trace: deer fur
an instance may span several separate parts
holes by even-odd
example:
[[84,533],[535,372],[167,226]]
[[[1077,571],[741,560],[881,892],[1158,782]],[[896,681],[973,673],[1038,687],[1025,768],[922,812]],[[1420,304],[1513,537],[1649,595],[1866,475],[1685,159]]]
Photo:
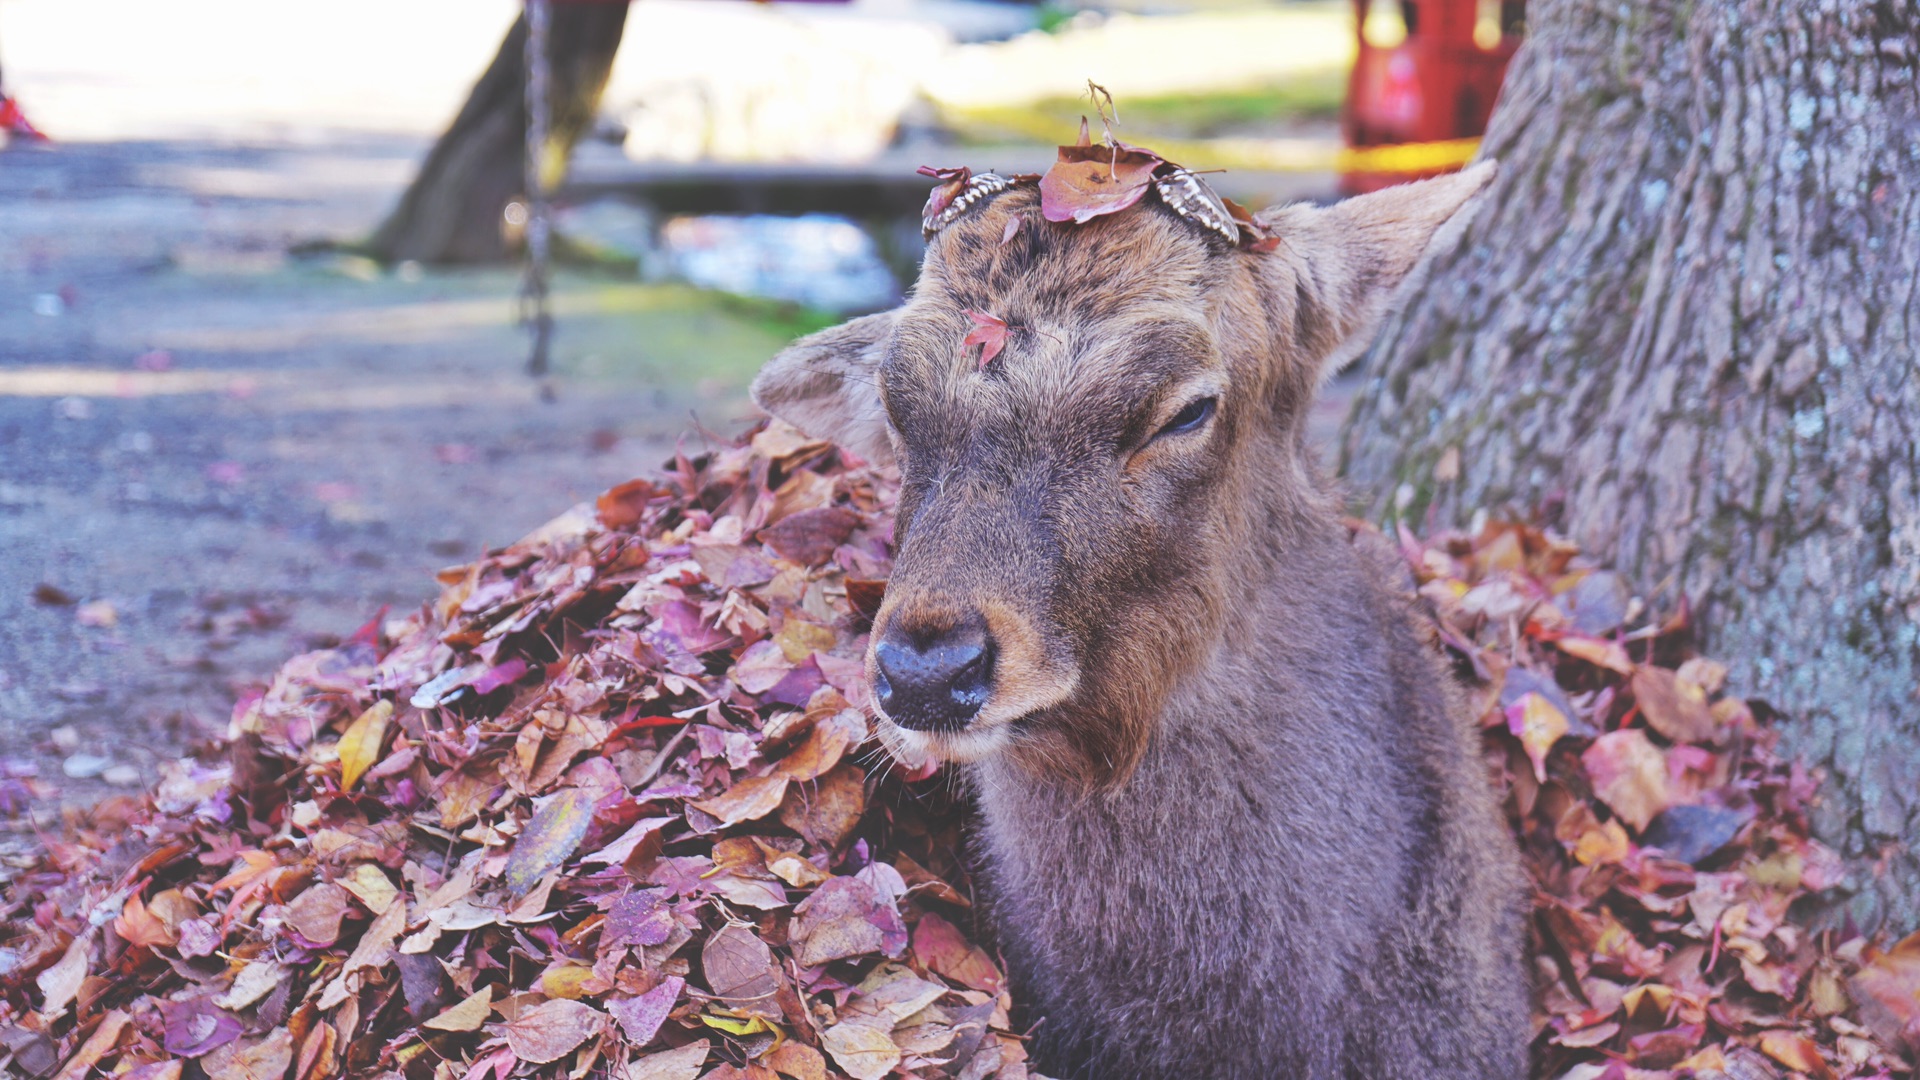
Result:
[[[754,383],[758,402],[800,428],[902,469],[897,562],[873,635],[983,615],[1000,649],[991,697],[964,731],[914,732],[878,716],[880,734],[899,754],[964,761],[977,795],[995,928],[1034,1030],[1037,1068],[1070,1078],[1502,1078],[1522,1076],[1529,1030],[1517,861],[1461,698],[1425,625],[1407,607],[1392,557],[1355,543],[1341,519],[1342,500],[1305,443],[1305,415],[1327,369],[1366,343],[1429,246],[1493,175],[1489,165],[1321,208],[1288,206],[1261,216],[1282,241],[1272,252],[1239,250],[1153,202],[1079,225],[1044,222],[1030,187],[995,195],[932,238],[917,289],[902,307],[811,336],[776,357]],[[1009,324],[1005,351],[982,367],[978,347],[963,348],[971,308]],[[1209,396],[1218,404],[1196,431],[1156,436],[1185,406]]]

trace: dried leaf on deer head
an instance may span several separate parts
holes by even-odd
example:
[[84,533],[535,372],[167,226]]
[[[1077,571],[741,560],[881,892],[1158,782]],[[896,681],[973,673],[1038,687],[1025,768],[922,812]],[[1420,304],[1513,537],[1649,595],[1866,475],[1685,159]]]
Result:
[[1137,204],[1154,185],[1155,173],[1165,160],[1149,151],[1117,145],[1107,146],[1059,147],[1057,160],[1040,181],[1042,215],[1049,221],[1084,223],[1096,217],[1121,211]]

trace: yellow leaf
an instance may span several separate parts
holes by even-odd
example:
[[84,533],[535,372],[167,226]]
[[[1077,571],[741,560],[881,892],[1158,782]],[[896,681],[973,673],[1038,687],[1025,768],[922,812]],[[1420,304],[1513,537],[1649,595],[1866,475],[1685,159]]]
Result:
[[491,1011],[492,986],[482,988],[466,999],[424,1022],[421,1026],[428,1029],[444,1031],[477,1031],[487,1019]]
[[1575,859],[1583,865],[1616,864],[1626,859],[1631,852],[1628,834],[1617,821],[1610,820],[1580,835],[1573,852]]
[[380,700],[367,709],[350,725],[340,740],[338,750],[342,769],[341,791],[350,791],[365,772],[377,762],[393,710],[392,701]]
[[541,977],[540,990],[549,998],[576,1000],[584,996],[583,984],[596,977],[590,967],[574,964],[549,969]]
[[1568,635],[1553,642],[1561,651],[1595,665],[1625,675],[1632,675],[1636,669],[1623,645],[1616,641],[1577,635]]
[[376,864],[362,863],[354,868],[352,872],[339,880],[338,884],[357,899],[376,915],[383,914],[397,897],[398,891],[389,878]]
[[1541,694],[1529,692],[1507,710],[1509,729],[1520,741],[1533,765],[1536,778],[1541,784],[1546,782],[1546,759],[1552,748],[1569,730],[1569,723],[1564,714]]
[[764,1018],[757,1016],[741,1018],[703,1014],[698,1018],[708,1026],[739,1036],[763,1033],[778,1033],[776,1029]]
[[1760,1049],[1768,1056],[1795,1071],[1825,1078],[1833,1075],[1812,1040],[1795,1032],[1784,1030],[1772,1030],[1761,1033],[1759,1040]]

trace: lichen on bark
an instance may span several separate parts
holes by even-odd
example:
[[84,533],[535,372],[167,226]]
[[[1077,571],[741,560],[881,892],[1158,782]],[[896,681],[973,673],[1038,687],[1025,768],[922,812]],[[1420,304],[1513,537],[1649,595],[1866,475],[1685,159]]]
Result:
[[[1835,902],[1866,926],[1920,926],[1920,366],[1920,18],[1913,3],[1698,0],[1694,4],[1546,0],[1531,7],[1533,37],[1516,61],[1482,153],[1503,162],[1487,205],[1455,246],[1439,253],[1406,309],[1385,327],[1366,360],[1369,376],[1342,438],[1342,470],[1376,514],[1460,525],[1478,509],[1548,516],[1670,605],[1684,592],[1700,610],[1706,648],[1730,665],[1735,685],[1779,708],[1788,747],[1828,773],[1815,829],[1852,860],[1850,881]],[[1450,448],[1458,452],[1457,476],[1441,481],[1433,470]]]

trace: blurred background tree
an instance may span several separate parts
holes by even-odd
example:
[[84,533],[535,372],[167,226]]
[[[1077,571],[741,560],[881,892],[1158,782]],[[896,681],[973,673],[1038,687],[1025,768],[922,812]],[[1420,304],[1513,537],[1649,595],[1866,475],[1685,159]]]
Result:
[[1832,774],[1815,814],[1816,831],[1853,861],[1849,912],[1866,927],[1920,925],[1920,455],[1919,297],[1920,263],[1920,29],[1911,3],[1812,5],[1783,0],[1703,0],[1690,4],[1549,0],[1530,6],[1531,38],[1516,60],[1483,150],[1503,173],[1463,240],[1439,254],[1424,288],[1373,345],[1367,382],[1342,435],[1344,471],[1380,512],[1457,524],[1481,507],[1543,512],[1670,607],[1684,595],[1696,608],[1709,654],[1730,663],[1732,684],[1777,706],[1789,749]]
[[[368,252],[383,262],[467,263],[496,261],[506,256],[509,244],[502,213],[523,190],[527,117],[525,99],[527,21],[524,14],[512,24],[498,52],[448,129],[441,135],[397,206],[368,241]],[[553,5],[548,40],[552,113],[548,154],[558,174],[582,135],[592,126],[623,34],[629,4],[620,2],[562,3]]]

